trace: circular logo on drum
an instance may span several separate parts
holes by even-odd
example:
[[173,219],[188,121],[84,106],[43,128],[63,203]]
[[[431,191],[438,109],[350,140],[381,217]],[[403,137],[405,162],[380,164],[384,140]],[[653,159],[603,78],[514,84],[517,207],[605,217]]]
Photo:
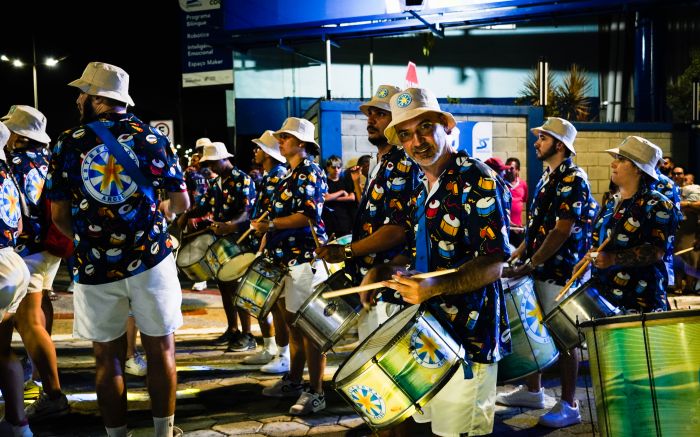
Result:
[[538,343],[543,344],[550,344],[551,338],[546,328],[542,323],[542,314],[535,298],[534,289],[530,287],[525,287],[520,304],[519,313],[525,331],[529,338]]
[[386,415],[386,409],[384,400],[376,391],[369,387],[364,385],[354,385],[349,388],[348,391],[350,398],[358,408],[364,412],[367,416],[375,420],[380,420]]
[[[122,165],[116,161],[116,158],[110,154],[106,145],[102,144],[89,151],[84,158],[81,168],[81,176],[85,187],[87,191],[92,197],[101,202],[107,204],[117,204],[122,202],[135,192],[137,188],[136,182],[132,180]],[[124,150],[135,163],[138,168],[138,161],[136,156],[130,148],[122,146]]]
[[445,362],[447,357],[445,353],[440,349],[439,340],[434,337],[434,334],[427,332],[429,330],[415,329],[411,337],[411,353],[415,360],[422,366],[428,368],[440,368]]

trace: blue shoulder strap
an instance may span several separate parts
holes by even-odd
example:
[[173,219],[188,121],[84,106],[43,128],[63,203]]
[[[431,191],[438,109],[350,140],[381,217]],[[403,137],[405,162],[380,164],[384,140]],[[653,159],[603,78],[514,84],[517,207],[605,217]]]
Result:
[[137,184],[143,193],[152,203],[156,203],[152,183],[147,180],[136,164],[128,155],[121,144],[115,138],[103,123],[99,121],[97,121],[86,124],[104,143],[107,147],[110,154],[114,156],[118,163],[123,166],[125,171]]

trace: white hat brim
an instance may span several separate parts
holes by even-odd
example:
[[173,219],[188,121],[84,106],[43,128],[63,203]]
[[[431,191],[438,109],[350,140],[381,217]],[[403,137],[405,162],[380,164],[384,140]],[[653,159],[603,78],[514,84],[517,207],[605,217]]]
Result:
[[51,141],[50,137],[44,132],[39,132],[13,128],[11,124],[5,123],[10,131],[22,136],[26,137],[43,144],[49,144]]
[[130,106],[135,106],[133,99],[128,95],[122,95],[113,91],[106,91],[93,88],[93,85],[87,82],[82,79],[77,79],[67,84],[80,89],[81,91],[91,95],[101,96],[111,98],[120,101],[124,102]]
[[448,112],[440,111],[429,108],[421,107],[408,110],[403,112],[398,117],[393,118],[385,130],[384,133],[387,139],[390,144],[400,145],[401,143],[396,132],[395,126],[406,121],[417,117],[423,114],[432,112],[443,115],[447,118],[448,122],[447,129],[452,130],[456,125],[456,121],[452,114]]
[[268,146],[258,139],[253,139],[252,142],[256,144],[262,150],[267,154],[275,159],[280,162],[285,163],[286,159],[279,151],[272,148]]
[[571,144],[560,136],[559,134],[543,128],[543,126],[530,129],[531,132],[536,136],[537,136],[539,132],[543,132],[553,137],[564,144],[571,152],[575,157],[576,153],[573,143]]
[[212,161],[216,161],[224,159],[226,159],[234,157],[234,155],[228,152],[221,156],[208,156],[210,157],[203,156],[201,157],[199,162]]
[[316,154],[320,153],[320,147],[318,143],[317,143],[312,139],[307,139],[301,138],[299,137],[299,133],[297,131],[289,130],[285,130],[279,130],[273,133],[274,138],[278,138],[278,135],[282,133],[286,133],[293,136],[299,140],[305,143],[313,144],[316,148],[316,153],[312,153],[307,151],[307,153]]
[[635,164],[635,166],[655,180],[658,180],[658,176],[656,172],[656,166],[649,163],[639,163],[635,157],[633,157],[624,151],[622,151],[618,148],[612,148],[605,151],[608,153],[614,158],[618,155],[622,156],[628,159]]

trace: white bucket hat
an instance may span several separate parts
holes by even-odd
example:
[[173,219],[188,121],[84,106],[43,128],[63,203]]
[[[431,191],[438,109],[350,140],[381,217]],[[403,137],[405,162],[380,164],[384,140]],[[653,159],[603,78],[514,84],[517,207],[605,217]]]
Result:
[[79,79],[72,81],[68,85],[73,86],[90,95],[102,96],[114,99],[125,103],[131,106],[136,106],[128,93],[129,83],[129,75],[121,68],[110,64],[99,62],[90,62]]
[[212,142],[212,143],[205,145],[202,156],[200,159],[200,162],[209,161],[216,161],[233,157],[232,153],[229,153],[224,143],[220,142]]
[[636,136],[627,136],[620,144],[617,148],[605,150],[615,158],[615,155],[620,155],[630,160],[645,173],[650,176],[655,180],[659,180],[656,170],[656,165],[662,154],[661,149],[650,141],[644,138]]
[[0,117],[0,121],[4,122],[5,121],[9,119],[16,108],[17,105],[12,105],[9,109],[7,114],[3,115],[5,116]]
[[419,88],[408,88],[402,92],[395,94],[391,97],[390,103],[392,115],[392,120],[384,131],[385,136],[390,144],[400,144],[395,128],[395,126],[403,122],[417,117],[425,113],[433,112],[444,115],[447,119],[447,129],[451,130],[456,126],[456,122],[452,114],[448,112],[442,111],[434,94],[427,89]]
[[29,138],[40,143],[47,144],[51,142],[50,138],[45,131],[47,123],[46,117],[38,110],[32,107],[24,105],[16,105],[16,106],[10,118],[4,122],[6,126],[10,131],[22,136]]
[[280,154],[279,145],[274,135],[274,131],[270,130],[266,130],[259,139],[253,139],[252,142],[256,144],[261,150],[273,158],[285,164],[286,158]]
[[321,148],[315,140],[315,125],[308,120],[302,118],[292,117],[288,117],[284,122],[281,128],[272,134],[278,139],[280,133],[286,133],[292,135],[301,141],[309,145],[313,145],[315,150],[310,150],[306,147],[307,153],[317,156]]
[[380,85],[375,93],[369,102],[363,104],[358,108],[366,115],[368,115],[368,111],[370,107],[374,107],[391,112],[390,102],[391,96],[402,91],[399,87],[391,85]]
[[540,127],[532,128],[531,132],[537,136],[540,131],[546,133],[560,141],[570,150],[573,155],[577,155],[574,147],[574,143],[577,133],[576,128],[567,120],[555,117],[549,117]]
[[4,148],[10,136],[10,132],[8,128],[6,127],[4,123],[0,122],[0,160],[5,161],[6,157],[4,152]]
[[202,148],[206,145],[211,145],[212,143],[210,139],[206,137],[202,137],[202,138],[197,139],[195,146],[195,150]]

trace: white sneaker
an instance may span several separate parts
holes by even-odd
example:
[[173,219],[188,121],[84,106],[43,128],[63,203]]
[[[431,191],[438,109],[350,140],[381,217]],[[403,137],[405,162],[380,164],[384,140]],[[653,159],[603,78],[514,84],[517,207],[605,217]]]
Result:
[[265,387],[262,391],[262,395],[270,397],[296,397],[302,394],[304,386],[302,383],[295,383],[289,379],[289,374],[286,374],[273,385],[269,387]]
[[137,353],[132,357],[127,360],[125,364],[125,373],[136,376],[145,376],[147,373],[147,365],[144,359],[141,355]]
[[539,409],[544,408],[545,401],[544,396],[544,390],[542,387],[539,392],[530,392],[527,386],[523,385],[519,385],[515,390],[509,393],[502,393],[497,395],[496,399],[496,403],[502,405],[520,407],[525,407]]
[[322,410],[326,408],[326,404],[324,395],[308,391],[304,391],[293,406],[289,409],[289,414],[298,416],[311,414]]
[[268,363],[273,360],[277,356],[277,352],[276,348],[273,350],[262,349],[261,351],[254,354],[246,357],[242,360],[243,364],[263,365]]
[[279,355],[273,359],[267,364],[263,365],[260,369],[261,372],[274,374],[288,372],[290,365],[290,360],[289,356],[285,355]]
[[206,289],[207,289],[207,283],[206,281],[202,281],[200,282],[196,282],[192,285],[191,290],[196,291],[202,291]]
[[559,400],[549,412],[540,417],[538,423],[541,425],[553,428],[560,428],[576,424],[581,423],[581,418],[579,408],[578,401],[574,401],[574,406],[572,407],[566,400]]

